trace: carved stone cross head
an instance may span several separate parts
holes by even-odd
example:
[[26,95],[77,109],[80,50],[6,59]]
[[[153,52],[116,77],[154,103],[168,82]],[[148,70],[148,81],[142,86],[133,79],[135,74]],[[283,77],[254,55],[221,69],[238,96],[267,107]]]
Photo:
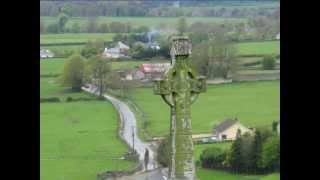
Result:
[[190,41],[188,37],[186,36],[176,36],[171,38],[172,43],[171,50],[171,55],[175,57],[178,56],[189,56],[191,53],[192,46]]

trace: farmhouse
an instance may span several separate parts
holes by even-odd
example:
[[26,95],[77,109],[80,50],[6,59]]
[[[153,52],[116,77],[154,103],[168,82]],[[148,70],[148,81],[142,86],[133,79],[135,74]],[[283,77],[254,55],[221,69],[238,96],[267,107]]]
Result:
[[234,118],[236,119],[227,119],[213,129],[213,132],[216,136],[218,140],[235,140],[236,138],[237,133],[238,129],[240,130],[241,134],[247,133],[252,133],[252,130],[244,126],[240,123],[238,119]]
[[108,58],[114,58],[127,57],[128,52],[130,48],[130,47],[119,41],[115,47],[113,48],[105,48],[104,53],[103,51],[103,56],[107,57]]
[[276,36],[276,40],[280,40],[280,34],[279,32]]
[[40,49],[40,58],[50,58],[54,57],[54,55],[50,50]]

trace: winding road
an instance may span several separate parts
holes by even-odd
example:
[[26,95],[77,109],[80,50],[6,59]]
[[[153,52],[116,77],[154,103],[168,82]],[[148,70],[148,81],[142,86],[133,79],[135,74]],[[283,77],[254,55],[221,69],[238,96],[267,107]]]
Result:
[[[145,150],[148,149],[149,153],[149,162],[146,170],[146,167],[143,167],[143,171],[148,170],[152,170],[156,169],[158,165],[157,164],[154,151],[151,144],[149,143],[143,142],[139,139],[137,131],[137,124],[136,119],[133,112],[130,109],[125,103],[115,98],[108,95],[104,95],[105,99],[111,102],[118,112],[120,116],[121,122],[121,127],[119,132],[120,136],[130,147],[135,149],[135,151],[139,154],[139,158],[140,162],[144,162],[144,158]],[[98,95],[98,88],[92,85],[87,85],[87,87],[82,87],[82,91],[83,90],[92,94]],[[133,141],[133,132],[134,134],[134,144]]]

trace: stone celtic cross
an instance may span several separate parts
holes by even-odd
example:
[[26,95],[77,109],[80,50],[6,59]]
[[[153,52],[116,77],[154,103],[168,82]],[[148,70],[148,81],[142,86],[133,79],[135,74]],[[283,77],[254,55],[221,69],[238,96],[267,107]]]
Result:
[[193,147],[191,122],[190,113],[190,106],[197,98],[199,93],[206,91],[206,81],[204,76],[197,75],[196,71],[192,68],[189,56],[191,53],[191,44],[187,36],[178,36],[173,38],[172,39],[171,53],[172,59],[171,68],[167,71],[162,79],[156,79],[154,82],[154,93],[161,96],[171,109],[170,138],[170,157],[168,178],[172,180],[195,180],[195,168],[193,156]]

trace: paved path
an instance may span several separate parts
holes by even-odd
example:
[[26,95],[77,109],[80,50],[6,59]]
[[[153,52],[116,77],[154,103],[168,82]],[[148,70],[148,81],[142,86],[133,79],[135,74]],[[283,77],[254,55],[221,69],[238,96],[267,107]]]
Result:
[[[130,109],[125,103],[113,97],[106,95],[104,95],[105,98],[113,104],[113,105],[117,110],[120,116],[121,122],[121,126],[120,131],[119,133],[122,139],[123,139],[132,149],[133,145],[132,135],[134,131],[134,148],[139,155],[139,160],[143,162],[144,158],[145,150],[148,149],[149,151],[149,157],[148,170],[152,170],[156,168],[157,168],[157,163],[155,159],[155,153],[153,149],[152,150],[152,145],[148,143],[142,142],[137,135],[137,126],[136,119],[133,112]],[[87,92],[98,95],[97,87],[90,85],[89,84],[87,88],[83,87],[82,89]],[[144,169],[145,171],[145,166]]]

